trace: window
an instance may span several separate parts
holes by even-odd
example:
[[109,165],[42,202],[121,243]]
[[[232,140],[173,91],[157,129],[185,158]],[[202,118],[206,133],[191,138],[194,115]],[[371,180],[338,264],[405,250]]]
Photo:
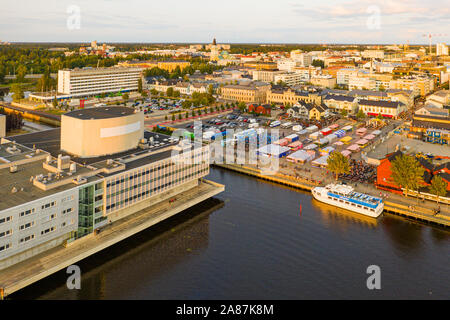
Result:
[[7,231],[0,232],[0,238],[2,238],[10,235],[11,233],[12,235],[12,230],[5,230]]
[[23,243],[33,240],[35,236],[34,235],[33,233],[32,235],[30,235],[21,239],[20,238],[20,243]]
[[0,224],[2,224],[8,222],[12,220],[12,216],[8,216],[10,217],[1,218],[0,220]]
[[10,248],[11,246],[11,244],[9,243],[7,244],[6,244],[2,246],[0,246],[0,252],[4,251]]
[[35,211],[35,209],[33,208],[31,209],[30,209],[20,213],[20,217],[23,217],[34,213]]
[[46,205],[42,205],[42,210],[52,207],[56,205],[56,203],[54,200],[53,202],[45,204]]
[[47,234],[56,230],[56,227],[52,227],[50,228],[49,228],[45,230],[41,231],[41,235],[43,235]]
[[27,223],[23,225],[21,225],[19,229],[21,230],[25,230],[34,226],[34,221]]
[[63,215],[69,213],[73,211],[73,208],[69,208],[62,211],[62,213]]

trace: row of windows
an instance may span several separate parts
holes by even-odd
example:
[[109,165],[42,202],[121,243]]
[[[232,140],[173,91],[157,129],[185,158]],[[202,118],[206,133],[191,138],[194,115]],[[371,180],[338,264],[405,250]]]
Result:
[[141,173],[139,173],[129,177],[123,177],[119,180],[113,181],[109,183],[107,183],[107,187],[111,187],[121,183],[123,183],[126,181],[135,179],[139,177],[144,176],[157,171],[161,169],[164,169],[174,165],[173,163],[169,163],[164,165],[163,165],[150,169],[147,170]]
[[52,201],[51,203],[48,203],[44,205],[42,205],[41,209],[47,209],[51,207],[54,207],[56,205],[56,201]]
[[[148,190],[130,197],[122,201],[117,202],[107,206],[105,210],[113,209],[117,206],[119,206],[123,204],[126,204],[131,201],[141,197],[146,196],[150,194],[161,190],[171,185],[173,185],[177,183],[183,179],[181,178],[180,178],[176,180],[156,187],[150,190]],[[206,168],[193,173],[182,178],[184,179],[188,179],[203,172],[205,172],[209,169]]]
[[2,224],[8,222],[12,220],[12,216],[7,216],[9,217],[1,218],[0,220],[0,224]]
[[0,238],[6,237],[7,236],[11,234],[12,234],[12,230],[8,230],[0,232]]
[[191,165],[174,171],[157,177],[135,185],[118,191],[114,193],[110,194],[107,195],[107,198],[113,197],[124,192],[130,191],[148,184],[168,177],[172,175],[175,175],[181,172],[186,171],[191,168],[192,168],[197,165]]
[[[341,199],[339,199],[339,202],[344,203],[348,205],[355,206],[358,208],[363,208],[361,209],[369,210],[373,212],[374,212],[376,211],[372,208],[371,208],[357,204],[356,204],[352,202],[344,201]],[[332,200],[336,200],[335,199],[328,196],[328,199]]]

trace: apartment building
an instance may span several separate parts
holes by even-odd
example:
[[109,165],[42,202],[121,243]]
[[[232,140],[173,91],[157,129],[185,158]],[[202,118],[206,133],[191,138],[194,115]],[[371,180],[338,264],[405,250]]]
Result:
[[270,89],[270,85],[258,85],[251,84],[247,85],[228,85],[221,88],[221,99],[249,103],[253,103],[262,104],[266,102],[266,94]]
[[436,55],[439,56],[448,56],[449,54],[449,49],[447,45],[443,43],[439,43],[437,44],[436,45]]
[[333,77],[329,75],[314,75],[316,76],[312,76],[310,82],[314,85],[327,88],[334,88],[336,85],[336,78]]
[[261,81],[270,83],[271,82],[276,82],[275,80],[275,76],[281,74],[285,72],[283,71],[278,71],[260,70],[254,70],[252,74],[252,77],[254,81]]
[[60,93],[70,97],[85,97],[108,93],[117,92],[138,91],[138,82],[141,77],[143,69],[139,68],[111,67],[113,68],[90,68],[66,70],[58,70],[58,93]]
[[275,83],[279,83],[280,81],[284,83],[289,86],[292,86],[300,84],[305,81],[305,79],[304,74],[298,73],[283,73],[275,75],[274,80]]
[[299,50],[292,50],[290,54],[290,59],[299,63],[300,66],[307,67],[311,65],[313,59],[311,54],[302,52]]
[[389,88],[392,89],[408,90],[412,91],[415,97],[420,96],[425,96],[429,93],[434,90],[434,79],[426,77],[412,76],[406,76],[401,78],[392,80],[390,82]]

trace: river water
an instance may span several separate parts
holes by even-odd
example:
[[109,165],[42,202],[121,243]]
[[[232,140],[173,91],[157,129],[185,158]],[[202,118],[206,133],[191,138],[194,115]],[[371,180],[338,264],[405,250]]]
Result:
[[[226,185],[226,191],[215,198],[137,235],[79,263],[82,273],[81,290],[68,290],[65,285],[66,273],[60,272],[10,297],[14,299],[251,299],[422,299],[450,299],[450,232],[420,224],[387,214],[377,220],[367,218],[319,203],[309,194],[220,169],[212,169],[208,178]],[[367,290],[367,268],[371,264],[381,268],[381,290]]]

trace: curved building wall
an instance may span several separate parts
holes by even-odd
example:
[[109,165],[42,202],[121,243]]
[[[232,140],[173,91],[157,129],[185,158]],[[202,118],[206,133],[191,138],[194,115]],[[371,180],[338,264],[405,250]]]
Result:
[[102,119],[79,119],[75,117],[62,115],[61,120],[61,150],[79,157],[94,157],[108,155],[123,152],[137,147],[140,141],[144,136],[144,116],[142,112],[129,115],[118,117]]

